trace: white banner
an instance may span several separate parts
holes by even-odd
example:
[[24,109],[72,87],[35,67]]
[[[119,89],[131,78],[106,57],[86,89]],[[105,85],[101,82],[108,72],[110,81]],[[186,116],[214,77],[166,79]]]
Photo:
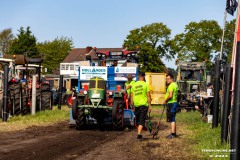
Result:
[[133,78],[133,80],[136,80],[136,76],[137,68],[135,67],[115,67],[115,72],[114,70],[115,75],[114,80],[119,81],[127,81],[127,76],[128,74],[132,74]]
[[107,67],[87,67],[83,66],[85,67],[80,67],[80,80],[91,80],[89,79],[95,77],[104,78],[102,79],[107,80]]

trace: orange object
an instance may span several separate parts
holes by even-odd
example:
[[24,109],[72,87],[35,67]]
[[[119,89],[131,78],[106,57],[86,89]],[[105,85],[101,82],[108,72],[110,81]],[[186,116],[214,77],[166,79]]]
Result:
[[121,91],[121,86],[119,85],[117,85],[117,91]]
[[88,91],[88,85],[84,85],[84,90],[87,91]]

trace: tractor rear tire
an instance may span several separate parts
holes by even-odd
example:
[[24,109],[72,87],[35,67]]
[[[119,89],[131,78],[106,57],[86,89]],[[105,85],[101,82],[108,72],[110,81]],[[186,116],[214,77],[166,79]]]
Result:
[[41,90],[44,91],[52,91],[50,89],[50,85],[48,84],[44,84],[41,86]]
[[3,116],[3,99],[1,99],[0,102],[0,118],[4,117]]
[[13,107],[12,110],[12,114],[15,115],[19,115],[21,112],[21,96],[22,98],[21,91],[21,87],[20,83],[13,83],[9,85],[10,97],[12,101],[13,105],[11,106]]
[[48,91],[44,91],[46,92],[42,92],[41,103],[41,109],[43,110],[47,109],[45,110],[52,110],[52,93]]
[[40,107],[41,104],[40,101],[41,103],[41,90],[40,89],[36,89],[36,111],[40,111],[41,107],[40,109],[41,105]]
[[22,115],[25,115],[30,113],[31,112],[30,107],[29,105],[28,107],[28,96],[25,94],[23,94],[22,97]]
[[121,100],[116,100],[113,102],[112,115],[112,119],[113,129],[116,130],[123,130],[123,121],[124,111],[123,104]]

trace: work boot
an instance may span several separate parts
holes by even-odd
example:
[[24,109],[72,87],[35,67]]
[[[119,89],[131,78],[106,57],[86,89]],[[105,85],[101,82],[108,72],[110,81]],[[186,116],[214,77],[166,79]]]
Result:
[[137,138],[138,141],[141,141],[142,139],[142,135],[138,135]]
[[174,133],[171,134],[165,137],[168,139],[176,138],[176,134]]

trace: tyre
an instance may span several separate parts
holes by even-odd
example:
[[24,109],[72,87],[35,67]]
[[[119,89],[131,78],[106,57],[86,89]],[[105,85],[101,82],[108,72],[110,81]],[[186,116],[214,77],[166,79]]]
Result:
[[29,106],[28,105],[28,98],[27,94],[23,94],[22,97],[22,115],[25,115],[30,113],[31,111]]
[[[76,130],[80,130],[84,129],[84,128],[86,125],[86,117],[84,113],[84,109],[82,106],[81,108],[77,107],[78,108],[74,107],[77,109],[77,113],[76,116],[77,114],[76,125]],[[85,101],[82,99],[78,99],[77,102],[77,104],[81,106],[81,105],[85,104],[83,102]]]
[[40,101],[41,103],[41,90],[40,89],[36,89],[36,111],[40,111],[41,108],[40,104],[41,105]]
[[78,116],[76,120],[76,130],[80,130],[84,129],[84,128],[86,124],[86,116],[84,114],[84,108],[78,108]]
[[43,110],[47,109],[45,110],[52,110],[52,93],[48,91],[44,91],[46,92],[42,92],[41,97],[41,109]]
[[124,111],[123,104],[121,100],[114,100],[113,104],[112,113],[112,119],[113,129],[116,130],[122,130],[123,128],[123,121]]
[[1,99],[0,102],[0,118],[4,117],[3,116],[3,99]]
[[50,91],[50,85],[48,84],[44,84],[41,86],[41,90],[44,91]]
[[21,112],[21,98],[22,100],[21,96],[22,98],[21,91],[21,87],[20,83],[13,83],[9,85],[10,97],[10,98],[12,102],[12,115],[19,115]]

